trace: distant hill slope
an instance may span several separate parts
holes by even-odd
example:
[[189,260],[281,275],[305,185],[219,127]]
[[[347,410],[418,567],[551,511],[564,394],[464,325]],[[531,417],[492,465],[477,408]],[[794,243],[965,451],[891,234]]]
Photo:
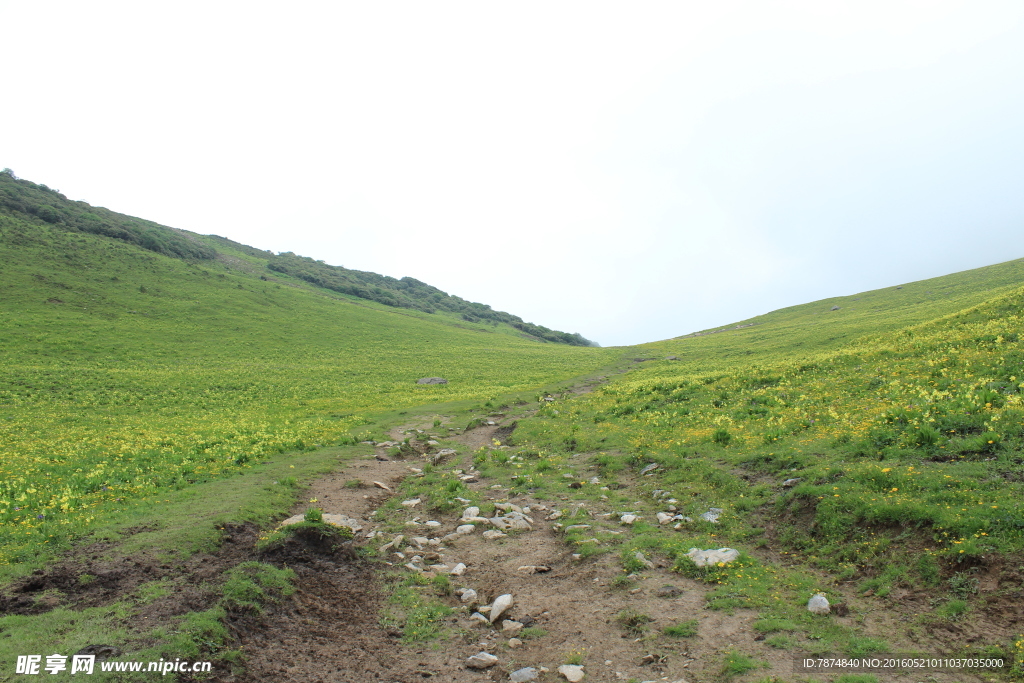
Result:
[[635,346],[639,354],[653,358],[674,355],[682,362],[700,368],[720,367],[724,364],[746,363],[760,359],[771,361],[840,348],[856,339],[930,321],[985,302],[1024,285],[1024,258],[920,281],[787,307],[736,323],[672,339]]
[[[49,224],[60,230],[90,234],[116,239],[162,255],[194,261],[209,261],[225,255],[240,258],[264,272],[264,279],[271,274],[287,275],[313,286],[398,308],[413,309],[427,313],[444,312],[470,323],[483,323],[493,327],[506,326],[538,340],[580,346],[596,345],[577,333],[567,333],[526,322],[520,317],[454,296],[410,277],[397,278],[335,266],[288,252],[278,255],[214,235],[204,236],[117,213],[85,202],[68,200],[64,195],[44,185],[16,178],[9,168],[0,173],[0,212],[32,222]],[[233,260],[221,258],[230,266]]]

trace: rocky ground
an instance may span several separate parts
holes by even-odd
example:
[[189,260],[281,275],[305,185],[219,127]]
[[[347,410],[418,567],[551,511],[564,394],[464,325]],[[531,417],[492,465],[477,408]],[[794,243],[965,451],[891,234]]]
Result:
[[[503,435],[501,417],[453,437],[458,446],[448,451],[415,439],[429,424],[408,424],[391,432],[393,442],[375,445],[374,452],[314,484],[296,514],[315,504],[328,513],[343,514],[359,520],[358,540],[380,546],[380,558],[372,562],[350,558],[297,557],[287,564],[298,572],[300,592],[261,617],[242,620],[233,628],[247,657],[246,672],[223,676],[224,681],[381,681],[393,683],[429,680],[460,682],[540,680],[659,681],[696,683],[722,680],[723,653],[737,649],[755,654],[763,668],[730,680],[743,681],[830,680],[834,677],[793,674],[794,651],[764,646],[764,637],[751,627],[757,616],[752,610],[716,611],[705,609],[708,586],[673,572],[655,557],[641,558],[647,567],[624,582],[621,561],[614,553],[582,559],[562,538],[565,524],[587,523],[608,533],[630,533],[628,524],[596,501],[580,515],[563,500],[516,496],[473,470],[471,453]],[[401,631],[387,625],[385,597],[389,583],[410,575],[448,577],[452,591],[440,599],[453,609],[438,639],[416,644],[403,644]],[[403,500],[398,519],[379,520],[374,515],[406,477],[419,476],[425,462],[439,460],[446,469],[459,469],[481,503],[445,514],[427,513],[416,499]],[[855,599],[830,617],[838,623],[857,623],[894,641],[898,620],[869,603]],[[989,678],[931,672],[927,675],[877,675],[878,681],[951,683]],[[395,459],[393,446],[410,435],[423,453]],[[693,622],[695,635],[675,638],[660,634],[663,627]],[[494,510],[489,519],[480,517],[480,507]],[[393,532],[397,522],[403,523],[403,533]]]

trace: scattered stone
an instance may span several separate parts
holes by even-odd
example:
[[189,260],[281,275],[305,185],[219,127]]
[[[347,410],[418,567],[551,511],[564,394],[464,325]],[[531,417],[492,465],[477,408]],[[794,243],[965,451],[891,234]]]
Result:
[[445,564],[432,564],[427,567],[431,570],[437,572],[448,572],[450,569],[449,565]]
[[467,588],[463,588],[456,592],[461,592],[460,598],[463,603],[471,603],[477,600],[478,596],[477,592],[473,589]]
[[464,563],[458,563],[449,573],[454,576],[461,576],[465,574],[467,567]]
[[812,613],[821,615],[830,613],[830,605],[825,595],[821,593],[817,593],[808,601],[807,608]]
[[657,518],[660,524],[662,525],[670,523],[674,518],[671,514],[663,512],[657,512]]
[[431,539],[424,537],[411,537],[411,542],[421,549],[425,545],[429,544]]
[[475,530],[476,527],[472,524],[464,524],[466,525],[461,525],[456,528],[456,534],[461,535],[472,534]]
[[510,594],[503,594],[494,600],[491,606],[491,610],[489,616],[491,623],[494,623],[497,618],[511,607],[513,603],[513,596]]
[[489,625],[491,623],[486,616],[478,612],[474,612],[470,617],[470,621],[475,624]]
[[656,463],[651,463],[646,466],[640,471],[640,475],[643,476],[648,474],[659,468],[659,465]]
[[425,522],[425,525],[429,527],[439,527],[441,526],[441,522],[433,520],[432,520]]
[[464,504],[467,504],[471,502],[469,499],[462,498],[460,497],[456,497],[455,500]]
[[723,509],[717,508],[710,508],[707,512],[701,514],[700,518],[711,523],[718,523],[719,516],[723,513]]
[[782,487],[789,488],[794,486],[803,479],[798,477],[796,478],[791,478],[786,480],[782,483]]
[[589,483],[595,485],[600,483],[600,481],[598,477],[595,476],[590,478]]
[[[538,670],[533,667],[526,667],[516,670],[510,674],[509,679],[512,683],[525,683],[538,680],[539,674]],[[510,647],[517,647],[512,645],[512,641],[516,641],[520,645],[523,643],[517,639],[513,638],[509,642]]]
[[410,571],[420,572],[424,571],[423,568],[422,568],[411,562],[404,565],[407,569],[412,570]]
[[476,506],[472,506],[466,508],[463,513],[461,518],[464,520],[471,518],[480,517],[480,508]]
[[695,548],[691,548],[686,555],[699,567],[711,566],[715,566],[721,563],[729,563],[736,560],[739,556],[739,551],[731,548],[725,548],[702,550]]
[[628,525],[631,525],[635,522],[641,519],[641,517],[636,515],[627,513],[628,514],[623,514],[620,518],[621,523]]
[[591,526],[586,524],[576,524],[574,525],[570,525],[563,528],[566,533],[573,531],[581,531],[586,530],[591,528]]
[[671,361],[678,361],[679,359],[678,357],[673,355],[674,356],[668,356],[667,355],[666,360]]
[[498,530],[488,530],[482,533],[482,537],[487,540],[494,540],[500,538],[506,537],[508,535]]
[[840,307],[837,305],[835,305],[829,310],[834,311],[840,310]]
[[506,619],[502,621],[502,633],[513,633],[520,630],[525,626],[520,622]]
[[437,377],[431,377],[427,378],[421,378],[417,380],[417,384],[424,385],[430,385],[447,384],[448,380],[443,378]]
[[436,455],[438,458],[442,458],[458,454],[457,451],[453,449],[441,449]]
[[469,657],[466,661],[467,667],[474,669],[485,669],[495,665],[499,661],[497,657],[485,651],[482,651],[477,654]]
[[553,521],[559,519],[564,514],[560,511],[555,511],[548,515],[545,519],[549,521]]
[[409,499],[402,502],[401,505],[412,508],[419,504],[422,500],[419,498],[415,498],[413,499]]
[[558,667],[557,671],[571,683],[579,683],[584,680],[585,676],[583,666],[577,665],[562,665]]
[[[435,446],[440,445],[438,441],[431,439],[426,442],[428,446]],[[440,455],[440,453],[437,454]]]
[[655,564],[646,558],[643,554],[644,553],[637,551],[634,556],[636,560],[649,569],[655,569]]
[[529,574],[546,573],[551,571],[551,567],[547,566],[537,565],[518,566],[518,571],[523,571]]

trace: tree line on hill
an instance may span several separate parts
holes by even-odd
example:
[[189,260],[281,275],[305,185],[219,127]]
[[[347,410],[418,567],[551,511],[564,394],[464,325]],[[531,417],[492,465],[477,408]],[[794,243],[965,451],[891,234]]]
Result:
[[[399,279],[370,272],[347,269],[288,252],[276,255],[211,234],[207,239],[266,261],[268,270],[292,276],[319,287],[396,307],[419,310],[428,313],[444,311],[458,315],[464,320],[475,323],[506,324],[524,333],[549,342],[581,346],[596,345],[577,333],[570,334],[523,321],[520,317],[451,295],[413,278],[405,277]],[[0,211],[42,221],[59,229],[92,234],[120,240],[162,255],[187,260],[210,260],[216,258],[218,250],[187,233],[149,221],[124,215],[80,201],[72,201],[57,190],[16,177],[12,170],[6,167],[0,173]]]

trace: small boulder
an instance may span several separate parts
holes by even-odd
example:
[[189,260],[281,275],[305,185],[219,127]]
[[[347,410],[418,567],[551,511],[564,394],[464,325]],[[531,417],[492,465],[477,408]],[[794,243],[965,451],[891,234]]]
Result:
[[562,665],[558,667],[558,672],[563,676],[571,683],[579,683],[584,680],[585,676],[583,666],[577,665]]
[[729,563],[736,560],[740,554],[738,550],[727,548],[701,550],[697,548],[691,548],[686,555],[699,567],[712,566]]
[[474,532],[476,527],[472,524],[464,524],[466,525],[461,525],[456,528],[456,534],[461,535],[471,534]]
[[464,563],[458,563],[449,573],[454,576],[461,576],[465,574],[467,567]]
[[463,513],[461,518],[464,520],[481,516],[480,515],[480,508],[476,506],[472,506],[466,508]]
[[482,651],[477,654],[470,656],[466,661],[467,668],[478,669],[485,669],[496,665],[499,661],[497,657],[485,651]]
[[443,378],[437,377],[431,377],[427,378],[421,378],[417,380],[417,384],[424,385],[438,385],[447,384],[448,380]]
[[486,530],[488,531],[483,532],[482,537],[487,540],[494,540],[500,538],[506,537],[508,535],[498,530]]
[[[539,676],[539,671],[533,667],[525,667],[512,672],[509,676],[509,680],[513,683],[525,683],[538,680]],[[510,647],[515,647],[511,645],[512,640],[519,640],[514,638],[510,640]],[[518,642],[521,646],[521,641]]]
[[510,594],[504,594],[498,597],[492,602],[489,618],[492,623],[513,605],[513,596]]

